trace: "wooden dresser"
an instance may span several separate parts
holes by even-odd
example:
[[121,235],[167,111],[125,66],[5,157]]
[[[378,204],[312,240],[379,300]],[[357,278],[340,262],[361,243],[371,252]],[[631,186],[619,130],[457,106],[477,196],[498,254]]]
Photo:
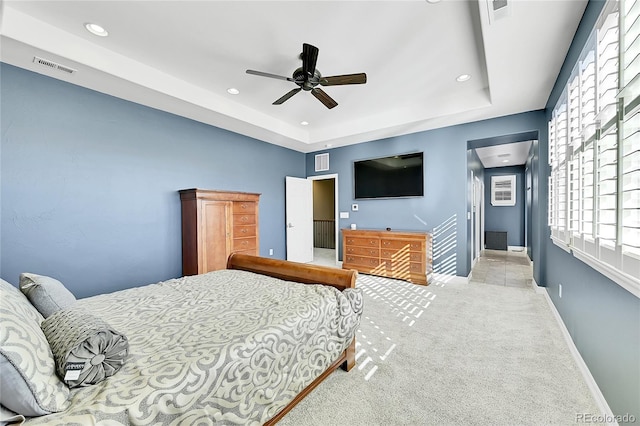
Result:
[[259,255],[258,208],[260,194],[250,193],[195,189],[180,190],[182,218],[182,243],[183,275],[193,275],[226,268],[227,260],[230,254],[234,252],[241,252],[254,255]]
[[432,265],[431,250],[431,237],[429,233],[423,232],[412,232],[377,230],[359,230],[343,229],[343,269],[354,269],[362,273],[406,280],[418,284],[428,285],[427,275],[431,272]]

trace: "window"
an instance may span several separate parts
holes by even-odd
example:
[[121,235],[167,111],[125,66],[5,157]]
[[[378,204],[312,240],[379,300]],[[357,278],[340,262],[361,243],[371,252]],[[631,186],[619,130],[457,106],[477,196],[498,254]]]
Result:
[[548,221],[553,242],[607,276],[640,298],[640,13],[640,0],[620,0],[607,3],[568,80],[564,91],[552,112],[549,124],[549,204]]

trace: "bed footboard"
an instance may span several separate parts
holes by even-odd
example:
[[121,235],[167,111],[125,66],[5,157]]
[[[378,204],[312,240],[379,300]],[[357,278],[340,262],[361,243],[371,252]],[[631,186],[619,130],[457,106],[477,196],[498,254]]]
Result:
[[341,290],[348,288],[355,288],[357,272],[353,270],[347,270],[317,265],[313,265],[238,253],[234,253],[230,255],[227,264],[227,269],[238,269],[270,276],[289,281],[299,282],[309,284],[322,284],[332,286]]
[[[238,253],[232,253],[229,258],[227,264],[227,269],[242,270],[270,276],[280,279],[308,284],[320,284],[332,286],[342,291],[347,288],[355,288],[357,275],[356,271],[321,266],[268,258]],[[355,365],[355,337],[352,342],[336,361],[323,373],[298,394],[288,405],[267,422],[264,426],[270,426],[275,424],[283,417],[300,401],[339,367],[349,372]]]

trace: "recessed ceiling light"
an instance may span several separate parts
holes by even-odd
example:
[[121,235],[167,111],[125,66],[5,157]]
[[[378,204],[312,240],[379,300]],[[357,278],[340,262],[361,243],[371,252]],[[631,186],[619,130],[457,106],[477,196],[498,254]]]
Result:
[[326,146],[324,147],[328,148],[332,147],[332,144],[330,143],[328,143],[324,145]]
[[501,162],[505,163],[508,163],[509,161],[510,160],[506,159]]
[[93,23],[86,23],[85,26],[86,29],[93,34],[99,36],[104,37],[108,36],[108,32],[101,26],[97,24]]
[[300,122],[300,124],[304,126],[310,125],[309,124],[309,122],[305,121]]
[[468,74],[461,74],[455,79],[459,82],[463,82],[467,81],[472,77]]
[[238,89],[232,87],[227,89],[227,92],[232,95],[238,95],[240,93]]
[[438,3],[441,1],[439,0],[426,0],[428,4],[429,3],[432,4]]

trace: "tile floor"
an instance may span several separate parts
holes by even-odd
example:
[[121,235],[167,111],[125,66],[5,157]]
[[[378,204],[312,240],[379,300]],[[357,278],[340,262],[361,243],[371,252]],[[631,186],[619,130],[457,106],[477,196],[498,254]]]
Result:
[[469,282],[472,284],[476,284],[480,283],[513,287],[530,288],[532,284],[532,268],[528,258],[526,252],[507,251],[495,250],[484,250],[472,270]]

